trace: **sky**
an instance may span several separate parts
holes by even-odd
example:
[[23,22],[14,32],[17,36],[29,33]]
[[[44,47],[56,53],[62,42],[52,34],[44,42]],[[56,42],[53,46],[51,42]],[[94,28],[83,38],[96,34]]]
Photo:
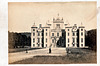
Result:
[[31,32],[31,27],[34,23],[34,21],[36,25],[38,28],[39,24],[42,24],[42,26],[45,26],[46,23],[49,19],[49,22],[52,22],[53,18],[57,18],[57,17],[58,12],[61,19],[63,16],[64,22],[65,23],[69,23],[72,27],[75,23],[76,24],[79,26],[81,25],[81,21],[82,23],[85,27],[86,30],[96,29],[97,27],[97,15],[96,17],[97,13],[96,11],[97,9],[97,5],[95,1],[91,2],[9,2],[8,5],[8,30],[12,32]]

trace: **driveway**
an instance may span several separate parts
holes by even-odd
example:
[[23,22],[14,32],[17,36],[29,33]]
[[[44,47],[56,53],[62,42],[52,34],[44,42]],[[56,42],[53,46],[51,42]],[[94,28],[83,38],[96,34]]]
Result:
[[48,56],[46,55],[55,56],[59,56],[66,55],[66,49],[64,48],[52,48],[52,52],[51,53],[47,53],[49,52],[49,48],[42,48],[44,49],[31,50],[27,51],[29,52],[27,54],[26,51],[19,52],[13,53],[8,53],[9,57],[8,60],[9,58],[9,63],[11,63],[21,60],[33,57],[34,56],[38,56],[36,55],[40,56],[39,55],[41,56],[44,55]]

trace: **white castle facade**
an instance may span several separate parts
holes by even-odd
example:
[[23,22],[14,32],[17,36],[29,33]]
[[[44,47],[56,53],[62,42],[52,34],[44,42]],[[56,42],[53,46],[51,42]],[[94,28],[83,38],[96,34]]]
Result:
[[84,48],[85,46],[85,27],[82,25],[78,27],[77,28],[77,24],[74,24],[74,26],[70,26],[69,24],[65,24],[63,18],[59,18],[59,15],[57,18],[53,18],[53,21],[51,22],[46,23],[46,24],[43,28],[41,23],[39,26],[39,27],[40,28],[36,27],[35,23],[31,28],[31,48],[35,48],[50,47],[70,47],[75,48],[79,47],[80,48]]

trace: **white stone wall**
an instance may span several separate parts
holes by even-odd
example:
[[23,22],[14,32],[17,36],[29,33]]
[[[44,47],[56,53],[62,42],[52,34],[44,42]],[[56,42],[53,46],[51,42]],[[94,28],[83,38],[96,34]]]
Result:
[[[37,40],[38,44],[40,45],[37,47],[42,47],[42,29],[40,28],[36,31],[38,31],[37,34]],[[39,39],[39,43],[38,41],[38,37]],[[38,35],[39,32],[39,36]]]
[[77,35],[78,37],[77,32],[77,25],[75,23],[72,29],[72,43],[73,47],[77,47],[77,43],[78,45],[77,40]]
[[[50,28],[45,28],[44,29],[44,47],[49,47],[50,45]],[[47,38],[47,43],[46,41]],[[45,30],[47,29],[47,31]],[[47,36],[46,35],[47,32]]]
[[[65,28],[66,34],[66,47],[73,47],[72,46],[72,27],[68,27],[68,28]],[[69,42],[68,44],[68,40],[69,38]],[[69,36],[68,35],[69,32]],[[68,30],[69,28],[69,31]],[[70,46],[68,46],[68,45],[69,45]]]
[[[85,48],[85,28],[80,28],[79,29],[79,47],[83,48],[84,46]],[[80,34],[83,33],[83,36]],[[82,40],[83,37],[83,42],[81,42]],[[81,30],[83,29],[83,31]],[[83,44],[83,45],[82,46],[82,44]]]
[[[55,32],[52,32],[50,33],[51,37],[51,42],[52,46],[50,47],[54,47],[55,42],[55,38],[54,40],[55,34]],[[53,35],[52,37],[52,33],[54,33],[54,36]]]
[[[76,35],[72,36],[72,44],[74,44],[73,48],[74,47],[77,47],[77,31],[73,32],[71,32],[75,34]],[[73,43],[73,39],[74,37],[74,41]]]
[[[37,47],[37,28],[31,28],[31,48]],[[35,42],[33,42],[33,37],[35,40]],[[33,33],[35,33],[34,37],[33,34]],[[35,31],[32,30],[35,29]],[[33,45],[34,43],[34,47]]]

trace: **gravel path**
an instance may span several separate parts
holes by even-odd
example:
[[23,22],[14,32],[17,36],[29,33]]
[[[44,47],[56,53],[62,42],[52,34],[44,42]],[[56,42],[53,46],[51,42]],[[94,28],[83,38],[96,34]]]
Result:
[[66,49],[64,48],[52,48],[52,53],[50,55],[48,52],[49,48],[42,48],[44,49],[31,50],[27,51],[29,52],[27,54],[26,51],[19,52],[13,53],[8,53],[9,57],[9,63],[11,63],[25,59],[30,58],[34,56],[35,56],[39,55],[37,56],[41,55],[40,56],[44,55],[42,56],[46,55],[47,57],[47,55],[54,56],[62,56],[66,55]]

